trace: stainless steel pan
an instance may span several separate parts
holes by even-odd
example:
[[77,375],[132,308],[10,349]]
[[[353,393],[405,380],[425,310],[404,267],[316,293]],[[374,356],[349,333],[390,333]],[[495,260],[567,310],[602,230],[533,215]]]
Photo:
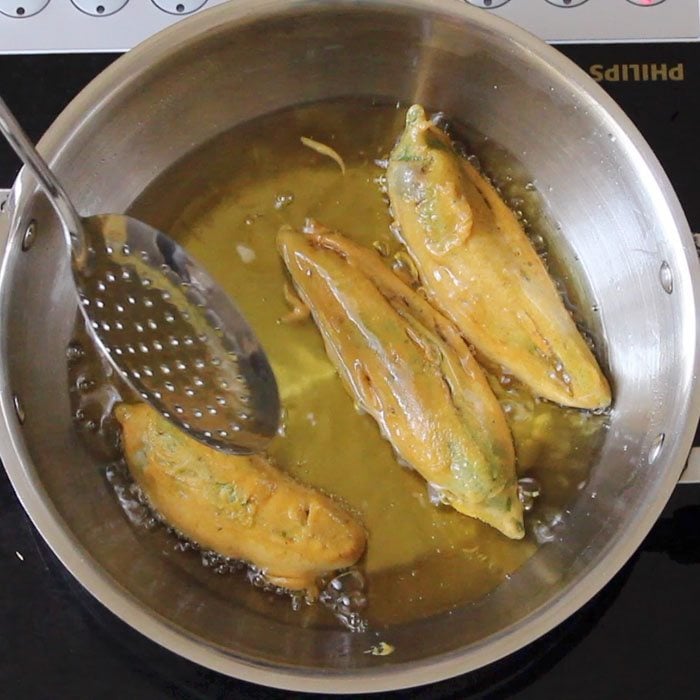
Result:
[[330,692],[362,692],[415,685],[470,671],[518,649],[556,625],[591,598],[631,556],[659,514],[682,473],[700,411],[700,396],[692,389],[697,370],[698,265],[694,245],[680,206],[659,164],[631,122],[589,78],[556,51],[505,22],[461,2],[421,0],[298,2],[238,0],[180,23],[119,59],[69,105],[39,144],[82,213],[126,210],[144,188],[179,157],[238,123],[282,107],[335,96],[363,95],[435,105],[473,126],[510,151],[535,176],[550,215],[560,226],[560,246],[601,308],[589,321],[604,341],[616,398],[609,432],[590,479],[562,521],[552,527],[553,538],[515,575],[486,599],[452,613],[381,631],[397,650],[387,658],[364,654],[378,637],[331,629],[300,629],[293,620],[272,616],[254,589],[234,580],[226,597],[159,555],[131,529],[96,464],[75,434],[70,416],[65,353],[77,307],[55,215],[27,173],[21,173],[6,203],[0,275],[0,454],[18,495],[42,535],[77,579],[111,610],[144,634],[196,662],[240,678],[284,688]]

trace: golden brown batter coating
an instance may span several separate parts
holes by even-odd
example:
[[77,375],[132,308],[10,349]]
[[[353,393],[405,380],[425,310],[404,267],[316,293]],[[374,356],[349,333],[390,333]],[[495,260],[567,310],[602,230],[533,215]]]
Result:
[[376,253],[316,224],[305,235],[285,226],[278,235],[280,251],[302,300],[309,308],[323,338],[327,352],[351,395],[377,422],[398,455],[440,491],[445,502],[461,512],[491,524],[513,539],[523,537],[522,508],[517,496],[512,439],[501,408],[482,371],[453,325],[387,268]]
[[405,130],[391,154],[387,174],[391,205],[403,241],[415,263],[423,286],[431,302],[455,323],[463,334],[486,359],[503,367],[540,396],[565,406],[594,409],[608,406],[611,400],[610,388],[595,359],[568,312],[544,266],[517,219],[487,180],[465,159],[456,153],[448,137],[428,119],[419,104],[408,109]]
[[205,549],[250,563],[261,569],[270,583],[292,590],[304,590],[314,595],[318,576],[353,565],[365,551],[366,537],[363,527],[350,513],[329,497],[296,481],[271,465],[264,457],[225,454],[200,443],[176,428],[146,404],[120,404],[114,412],[122,428],[122,445],[131,474],[144,491],[151,505],[170,525]]

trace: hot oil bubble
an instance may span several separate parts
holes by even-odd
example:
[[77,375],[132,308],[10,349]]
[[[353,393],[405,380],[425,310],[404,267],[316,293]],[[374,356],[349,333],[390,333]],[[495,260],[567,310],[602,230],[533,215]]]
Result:
[[124,463],[112,463],[106,468],[105,475],[114,492],[123,511],[133,525],[147,529],[151,529],[157,525],[157,519],[147,504],[143,492],[132,482]]
[[66,356],[69,362],[75,362],[81,359],[85,356],[85,351],[82,345],[77,341],[71,341],[67,347],[66,352]]
[[[373,183],[378,186],[379,192],[384,195],[388,195],[388,181],[386,176],[387,175],[383,174],[377,177],[372,180]],[[377,161],[374,162],[377,163]]]
[[541,488],[539,482],[535,479],[531,477],[523,477],[518,480],[518,485],[517,489],[519,500],[521,501],[524,511],[530,511],[534,507],[535,501],[541,494]]
[[545,506],[542,510],[541,517],[537,518],[533,524],[533,533],[538,543],[543,544],[549,542],[554,541],[565,525],[565,520],[564,515],[561,509],[550,506]]
[[294,194],[290,192],[282,192],[275,197],[274,206],[275,210],[280,210],[285,208],[289,206],[294,200]]
[[291,606],[293,611],[298,612],[302,607],[305,601],[304,596],[296,594],[291,596]]
[[274,592],[280,594],[286,594],[288,591],[272,584],[265,575],[265,572],[254,566],[248,566],[246,573],[246,578],[253,586],[268,592]]
[[[215,573],[221,575],[228,574],[242,569],[245,565],[241,562],[224,556],[212,551],[203,551],[201,554],[201,562],[204,567],[210,569]],[[194,544],[185,539],[181,539],[181,542],[187,542],[190,547],[197,548]]]
[[499,375],[498,379],[500,384],[505,387],[512,385],[513,380],[513,376],[505,372],[504,372]]
[[392,267],[395,273],[411,286],[416,286],[419,281],[419,275],[414,262],[407,252],[403,251],[399,251],[393,256]]
[[540,544],[545,544],[553,541],[557,538],[555,534],[546,522],[538,519],[533,525],[533,533],[537,542]]
[[360,613],[367,607],[367,599],[365,591],[366,583],[364,577],[358,569],[349,569],[339,574],[328,582],[320,594],[319,601],[332,612],[343,625],[352,631],[366,631],[367,623]]
[[449,121],[447,116],[443,111],[439,111],[434,113],[430,116],[430,120],[434,125],[443,130],[447,130],[449,127]]
[[479,159],[476,155],[472,154],[468,154],[467,157],[468,162],[478,171],[482,172],[482,166]]
[[449,505],[449,498],[446,489],[435,484],[428,482],[427,485],[427,491],[429,500],[434,506],[445,505]]
[[530,239],[538,255],[543,256],[547,251],[547,246],[544,237],[540,234],[534,234]]
[[96,387],[96,382],[88,377],[82,376],[77,380],[76,385],[77,388],[80,392],[85,393],[92,391]]

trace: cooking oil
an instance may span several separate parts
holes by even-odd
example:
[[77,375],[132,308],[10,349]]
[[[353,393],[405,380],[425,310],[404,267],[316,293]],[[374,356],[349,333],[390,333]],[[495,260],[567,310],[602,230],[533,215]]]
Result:
[[[352,626],[360,618],[371,627],[421,618],[479,599],[514,574],[548,536],[589,475],[606,423],[606,416],[560,407],[532,396],[514,378],[491,367],[489,380],[506,413],[516,448],[527,535],[524,541],[511,541],[493,529],[442,504],[439,496],[413,471],[400,464],[372,418],[358,411],[338,378],[311,318],[297,309],[274,240],[281,225],[302,228],[309,217],[379,251],[389,265],[415,286],[418,282],[412,263],[393,233],[386,192],[385,171],[388,155],[403,126],[405,109],[364,100],[340,100],[297,107],[261,117],[230,130],[176,163],[145,190],[129,213],[170,234],[198,260],[238,304],[265,348],[278,381],[283,407],[283,425],[268,450],[277,467],[341,500],[363,520],[368,533],[368,549],[356,569],[331,579],[321,597],[329,611]],[[146,531],[159,526],[130,485],[123,464],[119,472],[118,429],[110,414],[115,401],[130,394],[114,377],[107,363],[86,357],[85,344],[90,342],[77,325],[76,338],[68,353],[77,423],[109,467],[107,474],[133,527]],[[560,261],[552,244],[552,231],[535,184],[511,156],[474,131],[451,124],[473,161],[483,168],[521,219],[538,252],[547,262],[575,319],[584,324],[578,310],[592,306],[576,283],[576,272]],[[239,575],[237,565],[217,560],[213,552],[200,555],[206,571],[192,576]],[[296,603],[293,612],[302,625],[329,624],[323,613]],[[174,537],[171,558],[190,570],[192,545]],[[330,157],[305,146],[301,138],[330,146],[342,159],[344,170]],[[252,583],[262,584],[254,571],[248,575]]]

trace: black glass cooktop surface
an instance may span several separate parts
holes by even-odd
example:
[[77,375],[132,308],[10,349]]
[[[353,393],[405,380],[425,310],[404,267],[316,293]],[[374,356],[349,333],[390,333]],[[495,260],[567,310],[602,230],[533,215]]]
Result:
[[[700,679],[695,664],[700,641],[700,485],[678,487],[661,518],[634,557],[599,595],[555,630],[515,655],[479,671],[431,686],[392,694],[399,698],[647,698],[694,699],[700,696]],[[0,469],[0,696],[11,699],[116,698],[159,700],[167,698],[284,698],[290,694],[235,681],[182,659],[136,633],[99,604],[67,572],[39,537],[16,499],[4,472]],[[698,187],[700,138],[700,43],[583,45],[561,47],[562,51],[597,78],[633,119],[656,152],[677,191],[693,230],[700,231],[700,191]],[[3,95],[34,139],[39,137],[70,98],[116,56],[106,55],[0,56]],[[0,187],[10,187],[19,165],[3,143],[0,147]]]

